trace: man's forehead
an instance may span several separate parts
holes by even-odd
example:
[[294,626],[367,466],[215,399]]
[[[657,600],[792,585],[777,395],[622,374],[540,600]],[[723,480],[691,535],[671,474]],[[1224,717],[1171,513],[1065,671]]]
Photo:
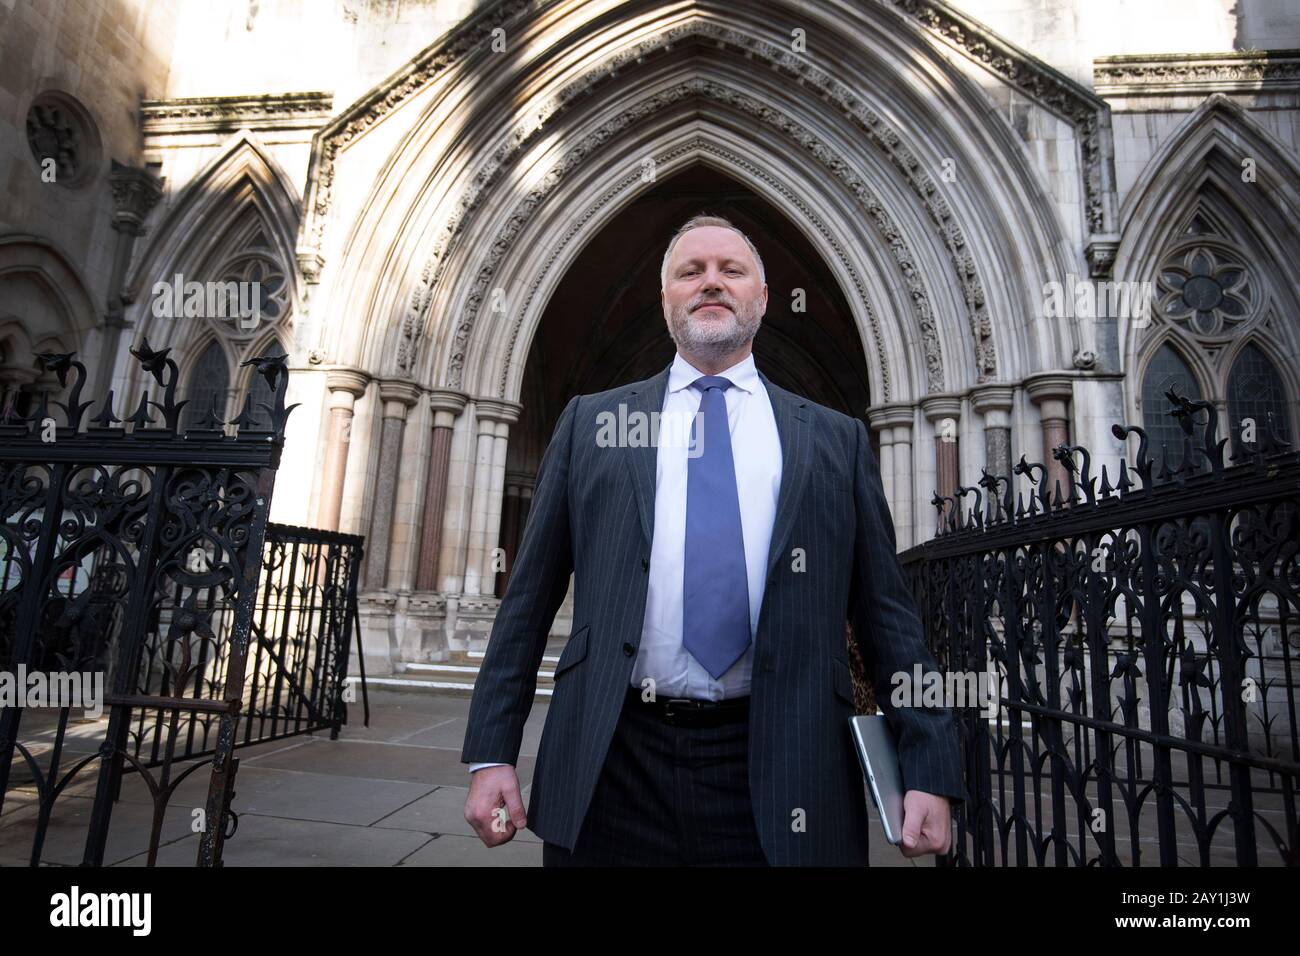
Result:
[[734,231],[723,227],[713,226],[702,226],[691,230],[681,236],[674,248],[672,258],[678,260],[690,257],[715,256],[725,255],[748,260],[753,259],[742,237]]

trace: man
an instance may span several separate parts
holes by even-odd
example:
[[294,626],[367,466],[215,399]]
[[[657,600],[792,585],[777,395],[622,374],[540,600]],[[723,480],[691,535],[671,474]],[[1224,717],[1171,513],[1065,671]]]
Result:
[[[922,641],[919,620],[895,555],[895,537],[864,424],[778,388],[755,368],[751,349],[769,294],[760,257],[750,240],[724,218],[701,216],[686,222],[669,243],[661,273],[663,310],[678,353],[670,366],[651,379],[568,401],[544,456],[520,553],[494,625],[471,704],[462,760],[472,764],[465,818],[488,847],[507,843],[525,825],[543,839],[543,865],[865,865],[868,839],[865,788],[848,726],[855,707],[843,631],[847,616],[898,744],[905,785],[903,855],[946,854],[951,840],[949,799],[964,799],[955,724],[949,711],[891,707],[891,675],[936,667]],[[539,748],[527,814],[514,768],[549,629],[575,574],[574,630],[555,668],[553,696]],[[661,412],[661,423],[690,420],[690,439],[635,440],[635,424]],[[623,448],[609,440],[613,420],[627,423]]]

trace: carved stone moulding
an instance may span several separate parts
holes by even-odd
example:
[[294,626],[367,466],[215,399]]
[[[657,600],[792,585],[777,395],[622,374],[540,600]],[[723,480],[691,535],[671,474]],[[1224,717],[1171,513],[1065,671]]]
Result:
[[1300,93],[1300,50],[1271,50],[1267,51],[1238,51],[1200,54],[1124,55],[1101,57],[1094,60],[1094,85],[1097,93],[1104,97],[1156,96],[1237,91],[1265,91]]
[[318,129],[331,118],[333,94],[329,92],[302,92],[256,96],[234,96],[143,100],[140,109],[142,131],[146,137],[182,133],[232,133],[241,128],[256,130]]

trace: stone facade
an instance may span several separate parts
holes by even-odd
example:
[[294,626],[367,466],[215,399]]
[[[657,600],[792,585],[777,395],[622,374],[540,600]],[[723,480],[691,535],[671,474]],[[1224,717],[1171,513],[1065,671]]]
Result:
[[[0,0],[0,381],[7,402],[56,386],[35,372],[34,352],[77,349],[101,386],[133,404],[143,386],[126,351],[143,340],[172,352],[218,410],[233,419],[252,384],[244,360],[282,348],[290,361],[292,415],[273,518],[367,535],[363,614],[371,674],[482,648],[525,520],[549,424],[530,357],[556,320],[546,311],[584,251],[623,228],[651,187],[706,168],[782,219],[768,243],[797,243],[830,274],[865,397],[844,410],[870,423],[901,549],[933,534],[932,494],[1068,442],[1091,446],[1095,470],[1118,454],[1109,423],[1143,420],[1151,387],[1180,377],[1234,420],[1270,412],[1295,437],[1300,360],[1296,223],[1300,218],[1300,16],[1286,0],[1019,0],[700,3],[351,1],[241,3]],[[156,283],[257,279],[265,293],[257,323],[158,313]],[[637,236],[655,260],[666,235]],[[1143,315],[1128,291],[1155,304]]]

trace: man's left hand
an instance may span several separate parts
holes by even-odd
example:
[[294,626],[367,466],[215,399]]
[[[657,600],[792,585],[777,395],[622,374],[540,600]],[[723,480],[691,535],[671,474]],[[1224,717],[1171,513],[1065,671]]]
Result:
[[904,795],[902,841],[899,847],[905,857],[917,857],[932,853],[943,855],[949,852],[951,841],[951,818],[950,803],[947,797],[909,789]]

